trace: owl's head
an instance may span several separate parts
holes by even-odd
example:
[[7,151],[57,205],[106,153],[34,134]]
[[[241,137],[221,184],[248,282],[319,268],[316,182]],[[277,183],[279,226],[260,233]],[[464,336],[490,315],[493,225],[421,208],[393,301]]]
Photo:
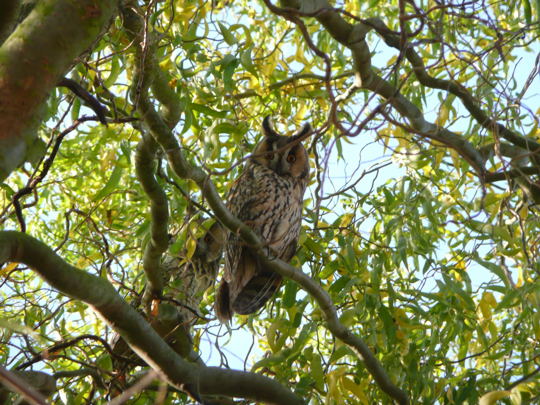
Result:
[[292,136],[286,136],[278,134],[272,127],[269,115],[263,121],[262,125],[264,138],[256,147],[253,153],[252,160],[259,164],[269,168],[281,176],[289,175],[295,178],[307,179],[309,174],[309,164],[307,152],[301,142],[303,137],[312,130],[310,124],[305,124],[303,128]]

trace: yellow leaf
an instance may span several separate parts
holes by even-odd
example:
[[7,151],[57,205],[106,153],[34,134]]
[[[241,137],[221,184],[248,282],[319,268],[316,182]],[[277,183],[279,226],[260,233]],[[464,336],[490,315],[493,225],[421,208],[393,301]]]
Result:
[[356,397],[355,400],[361,401],[359,402],[363,404],[367,404],[369,403],[368,399],[365,395],[364,393],[364,389],[361,385],[357,384],[350,378],[346,376],[341,377],[341,382],[344,388],[349,391]]
[[349,226],[354,218],[354,214],[351,213],[347,213],[343,215],[340,222],[340,226],[344,228]]
[[166,58],[159,63],[159,67],[163,70],[169,70],[173,67],[173,63],[171,59],[170,58]]
[[520,391],[518,387],[514,387],[511,391],[510,400],[512,404],[513,405],[521,405],[522,403],[522,399]]
[[308,106],[304,103],[302,103],[298,109],[298,110],[294,118],[295,123],[296,122],[303,122],[306,114],[309,110]]
[[305,65],[305,66],[309,66],[310,63],[309,62],[305,57],[306,52],[304,48],[303,50],[303,47],[299,45],[296,46],[295,61],[298,62],[299,62]]
[[274,56],[278,53],[276,52],[271,55],[258,63],[257,63],[259,71],[265,76],[271,76],[275,69],[278,61],[276,56]]
[[484,300],[489,303],[489,305],[493,308],[495,308],[497,306],[497,302],[494,296],[491,292],[484,292],[482,298]]
[[490,320],[492,316],[491,309],[489,305],[485,300],[481,300],[479,304],[479,305],[483,318],[487,320]]
[[355,318],[356,320],[357,310],[355,309],[348,309],[343,312],[340,317],[340,321],[344,326],[348,327],[356,323]]
[[343,397],[339,389],[338,384],[339,379],[347,372],[347,367],[341,366],[332,371],[328,373],[326,377],[328,386],[328,393],[325,404],[329,405],[335,403],[344,403]]
[[17,267],[20,264],[16,262],[12,262],[1,268],[0,269],[0,276],[3,276],[7,274]]
[[511,393],[510,391],[494,391],[487,393],[482,396],[479,401],[479,405],[494,405],[498,400],[509,397]]
[[187,259],[190,259],[193,255],[195,251],[196,247],[196,241],[194,238],[190,238],[187,240],[186,247],[186,255]]
[[436,120],[436,124],[442,127],[447,122],[449,115],[449,111],[448,107],[444,104],[440,107],[438,116]]
[[460,167],[462,164],[462,160],[459,154],[454,149],[450,149],[450,155],[452,159],[454,167],[459,172],[457,173],[461,173],[461,171]]

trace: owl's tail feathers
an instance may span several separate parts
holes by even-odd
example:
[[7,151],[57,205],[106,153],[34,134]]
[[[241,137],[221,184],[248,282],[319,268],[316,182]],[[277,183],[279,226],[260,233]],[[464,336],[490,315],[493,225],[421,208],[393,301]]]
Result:
[[229,287],[228,283],[223,279],[216,293],[214,307],[217,317],[221,323],[226,323],[230,321],[232,317],[232,313],[230,300]]
[[271,272],[273,273],[262,273],[252,278],[238,295],[232,304],[232,308],[236,313],[244,315],[254,313],[264,306],[267,301],[272,297],[281,284],[282,278],[279,274]]

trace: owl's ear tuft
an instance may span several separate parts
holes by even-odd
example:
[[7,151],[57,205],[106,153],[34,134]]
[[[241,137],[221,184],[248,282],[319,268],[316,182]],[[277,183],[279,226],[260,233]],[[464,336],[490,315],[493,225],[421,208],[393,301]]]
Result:
[[302,129],[295,134],[291,136],[291,140],[295,140],[301,138],[302,138],[309,133],[312,132],[312,128],[310,124],[308,123],[306,123]]
[[278,137],[279,135],[273,128],[271,120],[271,116],[266,116],[263,121],[262,126],[263,130],[263,134],[267,137]]

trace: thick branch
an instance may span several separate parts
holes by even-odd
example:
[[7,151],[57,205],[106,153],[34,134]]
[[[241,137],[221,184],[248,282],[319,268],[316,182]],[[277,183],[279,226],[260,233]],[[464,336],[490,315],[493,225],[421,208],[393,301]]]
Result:
[[460,135],[426,121],[420,109],[401,94],[397,88],[377,74],[372,68],[370,50],[365,40],[365,36],[370,28],[364,24],[349,24],[330,4],[327,0],[320,0],[305,2],[298,0],[280,0],[287,9],[283,12],[298,12],[314,16],[334,39],[348,48],[352,52],[354,69],[359,73],[361,80],[361,88],[369,90],[383,97],[404,117],[408,120],[417,133],[455,149],[471,164],[479,175],[483,178],[484,170],[482,157],[474,147]]
[[147,277],[148,286],[149,290],[152,295],[159,296],[163,287],[163,278],[160,269],[161,256],[166,250],[168,246],[168,235],[167,228],[169,213],[167,196],[156,180],[154,175],[155,171],[155,163],[156,151],[158,146],[154,139],[143,133],[143,137],[137,147],[135,159],[137,177],[142,185],[145,192],[150,200],[151,206],[151,238],[145,249],[143,259],[143,268]]
[[[0,365],[0,382],[10,391],[21,394],[31,405],[48,405],[45,399],[41,394],[33,385],[32,382],[39,384],[38,380],[43,380],[44,373],[32,372],[18,372],[8,371]],[[0,400],[5,400],[4,395],[5,394],[4,390],[0,389]]]
[[[429,75],[422,59],[412,46],[408,46],[405,52],[405,56],[413,67],[413,71],[420,83],[427,87],[447,91],[458,97],[466,108],[480,125],[488,130],[496,133],[515,145],[532,152],[540,152],[540,143],[522,136],[509,129],[500,123],[488,116],[486,112],[482,110],[479,104],[465,87],[456,81],[440,79]],[[373,27],[383,38],[388,45],[396,49],[401,49],[401,44],[400,37],[392,32],[380,19],[374,18],[366,20],[366,24]]]
[[486,183],[492,183],[494,182],[523,177],[529,175],[540,175],[540,169],[536,167],[518,167],[520,168],[511,169],[507,171],[502,172],[488,173],[485,179]]
[[40,121],[38,111],[48,93],[71,66],[75,58],[83,51],[89,47],[112,17],[119,1],[91,0],[72,1],[68,0],[42,0],[13,32],[0,48],[0,180],[8,176],[10,172],[24,161],[28,150],[31,146],[35,137],[34,133]]
[[169,347],[139,313],[121,298],[109,282],[103,279],[87,273],[67,263],[43,243],[28,235],[12,231],[0,231],[0,262],[16,262],[23,263],[34,269],[39,275],[53,287],[65,294],[88,304],[115,330],[120,333],[134,351],[171,384],[197,397],[201,395],[222,395],[240,397],[271,404],[294,405],[304,403],[290,391],[277,382],[261,375],[245,372],[198,366],[183,359]]
[[6,37],[10,34],[16,22],[16,19],[20,10],[21,0],[4,0],[2,6],[2,13],[0,13],[0,44],[4,41]]

